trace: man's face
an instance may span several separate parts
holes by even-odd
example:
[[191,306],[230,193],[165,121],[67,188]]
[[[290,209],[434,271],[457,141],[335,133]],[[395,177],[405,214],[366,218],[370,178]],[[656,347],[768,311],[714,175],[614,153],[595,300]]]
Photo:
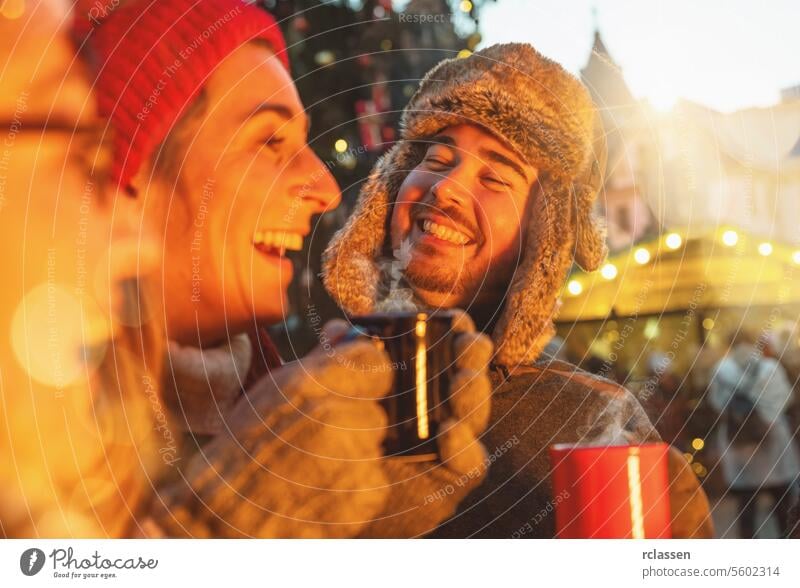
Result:
[[286,291],[292,277],[292,264],[285,251],[298,250],[311,230],[311,216],[336,208],[340,200],[339,189],[329,172],[307,144],[308,120],[290,75],[266,46],[251,42],[237,49],[216,68],[205,87],[206,105],[203,114],[182,140],[186,147],[176,165],[181,166],[180,175],[168,213],[164,243],[165,263],[162,297],[165,303],[170,337],[180,341],[212,340],[252,327],[255,322],[276,322],[287,312]]
[[524,162],[503,142],[478,126],[465,124],[447,128],[429,141],[422,161],[410,172],[401,186],[393,209],[390,230],[392,247],[401,259],[406,259],[405,276],[418,299],[429,306],[467,308],[471,305],[498,302],[504,293],[520,258],[538,171]]

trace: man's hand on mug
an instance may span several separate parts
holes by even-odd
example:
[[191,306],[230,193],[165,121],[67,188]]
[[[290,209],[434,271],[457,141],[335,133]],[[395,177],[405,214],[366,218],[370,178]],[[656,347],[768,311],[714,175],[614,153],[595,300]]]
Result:
[[153,518],[164,534],[171,536],[217,537],[353,537],[383,511],[389,489],[381,460],[383,439],[387,424],[386,414],[377,401],[391,391],[393,375],[387,355],[371,341],[363,339],[333,345],[336,335],[345,327],[338,321],[325,327],[320,346],[301,360],[284,365],[258,382],[226,417],[227,430],[205,445],[183,470],[183,479],[160,491],[161,502]]
[[486,335],[476,332],[473,322],[465,312],[457,311],[453,322],[455,355],[455,370],[451,377],[450,402],[451,418],[441,424],[437,440],[439,460],[432,462],[411,462],[401,457],[383,459],[384,472],[389,482],[389,496],[385,507],[378,517],[360,533],[360,537],[418,537],[428,533],[454,514],[460,502],[484,479],[488,466],[487,453],[478,438],[488,424],[490,414],[491,388],[487,368],[493,352],[492,342]]

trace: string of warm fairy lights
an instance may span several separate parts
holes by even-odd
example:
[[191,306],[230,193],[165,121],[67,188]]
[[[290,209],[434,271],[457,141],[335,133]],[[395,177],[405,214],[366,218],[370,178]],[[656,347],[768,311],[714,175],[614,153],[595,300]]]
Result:
[[[642,244],[633,250],[632,255],[634,262],[638,265],[643,266],[655,260],[654,254],[659,250],[662,243],[667,250],[674,251],[680,249],[684,244],[685,240],[683,236],[676,232],[670,232],[654,243],[646,246]],[[581,296],[586,290],[584,282],[592,273],[580,272],[579,277],[574,277],[568,281],[565,290],[566,294],[573,297]],[[719,241],[726,247],[735,247],[740,242],[741,236],[739,232],[730,227],[719,232]],[[610,260],[599,269],[599,274],[604,280],[613,281],[619,276],[619,267]],[[764,257],[768,257],[775,253],[775,246],[769,241],[760,241],[756,248],[759,254]],[[790,255],[791,262],[796,265],[800,265],[800,250],[794,250]]]
[[684,456],[689,464],[691,464],[692,469],[699,478],[703,478],[708,474],[708,470],[701,462],[696,459],[697,454],[705,448],[705,441],[701,438],[693,438],[691,445],[694,453],[685,452]]

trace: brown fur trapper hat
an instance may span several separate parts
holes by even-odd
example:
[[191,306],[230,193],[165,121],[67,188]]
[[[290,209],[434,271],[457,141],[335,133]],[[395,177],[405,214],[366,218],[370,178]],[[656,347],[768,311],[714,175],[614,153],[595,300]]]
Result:
[[539,170],[542,202],[533,212],[521,262],[514,275],[500,316],[492,334],[497,350],[496,363],[509,366],[533,362],[552,336],[557,295],[574,260],[587,272],[598,268],[606,256],[604,225],[593,214],[594,201],[602,185],[605,162],[605,143],[601,120],[585,88],[576,78],[526,44],[498,44],[463,58],[442,61],[427,74],[402,116],[400,141],[379,160],[361,191],[357,205],[345,226],[334,236],[323,257],[323,277],[326,288],[343,309],[350,314],[370,313],[386,291],[388,277],[378,267],[387,239],[387,221],[398,190],[408,173],[420,163],[424,153],[414,141],[428,139],[447,127],[462,124],[480,125],[510,145],[524,160]]

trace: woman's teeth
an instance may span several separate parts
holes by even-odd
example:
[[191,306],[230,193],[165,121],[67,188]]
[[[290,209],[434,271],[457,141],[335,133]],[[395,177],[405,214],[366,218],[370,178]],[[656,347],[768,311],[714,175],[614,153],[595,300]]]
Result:
[[455,230],[438,224],[430,220],[424,220],[422,226],[424,232],[431,234],[442,240],[450,242],[457,245],[464,245],[469,242],[470,239],[465,235]]
[[257,231],[254,235],[253,240],[253,244],[262,249],[272,249],[276,250],[278,254],[283,255],[287,250],[292,251],[298,251],[302,250],[303,244],[303,238],[301,234],[281,231]]

